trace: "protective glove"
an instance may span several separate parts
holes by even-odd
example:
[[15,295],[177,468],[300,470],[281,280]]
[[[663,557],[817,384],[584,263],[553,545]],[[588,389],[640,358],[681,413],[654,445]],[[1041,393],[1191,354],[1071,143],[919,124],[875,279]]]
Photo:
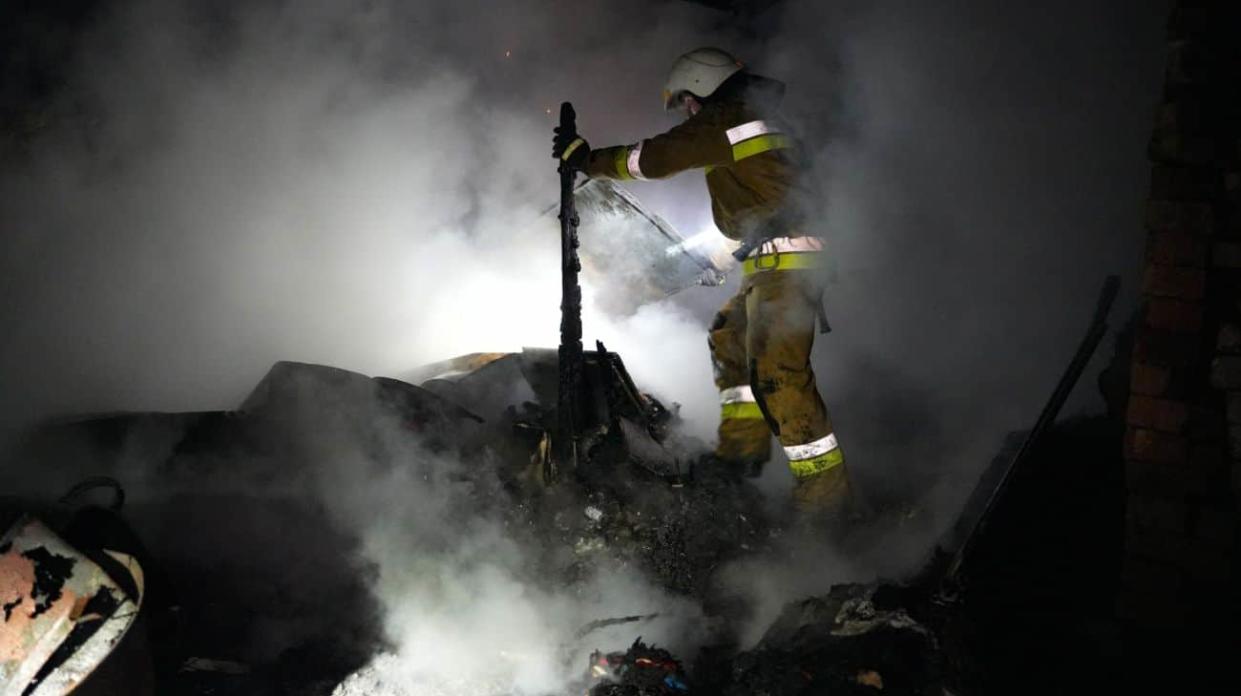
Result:
[[696,281],[696,285],[711,287],[720,286],[726,283],[727,277],[725,273],[713,268],[710,268],[703,271],[698,277]]
[[583,170],[589,157],[590,149],[588,143],[582,138],[573,134],[561,134],[559,126],[554,129],[555,135],[553,141],[552,157],[564,162],[574,170]]

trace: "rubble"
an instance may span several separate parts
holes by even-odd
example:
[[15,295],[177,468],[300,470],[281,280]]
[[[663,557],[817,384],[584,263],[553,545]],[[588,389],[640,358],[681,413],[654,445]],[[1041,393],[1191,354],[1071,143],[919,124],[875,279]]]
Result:
[[[632,382],[619,357],[601,345],[582,354],[577,469],[555,472],[557,354],[539,349],[463,356],[422,371],[419,384],[316,365],[277,363],[236,411],[192,414],[124,414],[55,425],[42,433],[43,458],[64,458],[67,443],[89,453],[97,474],[112,475],[140,460],[152,479],[189,477],[195,485],[145,513],[178,531],[157,553],[164,571],[176,578],[178,614],[190,638],[171,651],[176,665],[245,664],[248,671],[183,669],[175,680],[185,688],[192,678],[214,684],[188,693],[205,693],[229,682],[242,692],[307,694],[504,693],[503,678],[493,684],[486,673],[462,675],[460,683],[378,684],[391,664],[364,569],[338,562],[353,555],[358,541],[325,522],[318,501],[294,494],[283,497],[212,494],[212,472],[222,467],[246,467],[247,481],[287,481],[326,444],[318,436],[327,431],[398,467],[419,465],[400,456],[424,451],[473,464],[452,474],[469,484],[471,508],[493,511],[515,543],[530,554],[528,572],[546,586],[567,594],[607,568],[631,568],[666,592],[689,598],[713,620],[709,644],[686,671],[674,657],[638,641],[625,653],[596,656],[588,671],[607,679],[590,687],[595,694],[664,694],[686,691],[726,694],[941,694],[944,687],[945,655],[957,673],[977,672],[963,652],[978,652],[977,637],[953,635],[975,624],[944,621],[927,608],[934,595],[959,616],[962,600],[978,604],[982,582],[956,593],[938,592],[950,554],[940,553],[914,586],[904,591],[873,585],[845,585],[789,605],[753,649],[740,651],[731,632],[749,609],[715,582],[719,569],[745,557],[768,558],[779,552],[781,520],[771,518],[752,482],[698,457],[706,448],[677,434],[677,406],[666,407]],[[316,547],[277,554],[257,566],[239,550],[235,564],[201,558],[185,551],[205,514],[216,537],[230,534],[268,552],[287,543],[277,531],[295,524]],[[276,658],[236,650],[252,624],[306,616],[317,621],[288,635]],[[956,531],[973,528],[978,509],[995,510],[997,481],[1021,457],[1007,451],[980,484],[975,499]],[[595,628],[651,618],[637,615],[591,622],[566,655],[587,649]],[[942,549],[967,559],[960,536]],[[1037,438],[1025,437],[1020,452],[1033,458]],[[209,571],[216,580],[208,588],[195,582]]]
[[[545,406],[554,390],[554,354],[539,351],[493,356],[458,374],[439,374],[418,385],[321,366],[278,362],[235,411],[188,414],[120,414],[52,424],[33,436],[23,454],[32,463],[88,459],[91,473],[118,476],[141,471],[145,482],[171,493],[165,499],[130,501],[126,514],[147,530],[161,577],[169,580],[169,598],[149,608],[163,622],[175,606],[175,635],[165,635],[171,681],[196,694],[202,689],[284,693],[329,693],[314,684],[335,684],[367,662],[383,643],[365,569],[339,560],[352,558],[357,541],[331,527],[317,501],[280,482],[298,479],[300,466],[321,446],[317,435],[329,431],[380,455],[408,447],[481,463],[461,471],[472,480],[478,508],[495,511],[524,548],[540,549],[531,562],[550,585],[568,588],[606,567],[632,567],[670,591],[704,600],[713,592],[712,573],[731,559],[767,546],[770,532],[759,493],[752,485],[722,472],[698,471],[688,486],[695,444],[679,441],[672,432],[676,413],[635,388],[618,358],[602,349],[587,352],[586,375],[591,417],[585,449],[589,466],[549,488],[541,474],[540,448],[555,417]],[[254,626],[280,624],[304,616],[316,617],[288,635],[277,659],[246,649]],[[212,489],[219,474],[252,482],[253,495]],[[279,530],[296,527],[299,539],[315,539],[314,548],[291,549]],[[234,549],[199,537],[209,531],[212,537],[241,541]],[[327,647],[298,659],[300,648],[326,642]],[[206,669],[204,665],[246,665],[248,671]],[[284,671],[284,661],[301,665]]]
[[[530,571],[549,586],[568,592],[604,568],[632,567],[661,589],[692,599],[714,621],[709,644],[685,667],[671,654],[637,640],[626,652],[598,654],[582,671],[583,691],[598,694],[716,693],[721,694],[943,694],[948,655],[954,670],[974,670],[957,652],[980,650],[976,634],[958,641],[958,622],[947,622],[954,645],[946,645],[944,626],[926,608],[933,591],[923,585],[901,592],[887,585],[844,585],[788,605],[754,648],[740,651],[729,632],[748,610],[715,582],[717,570],[733,561],[777,553],[781,520],[771,519],[756,488],[735,473],[699,466],[701,446],[676,436],[676,405],[668,409],[632,384],[618,359],[601,347],[586,353],[584,465],[550,486],[544,475],[555,418],[555,355],[549,351],[478,355],[440,365],[418,385],[315,365],[278,362],[236,411],[192,414],[123,414],[52,425],[31,442],[30,462],[47,461],[71,452],[89,452],[94,473],[132,472],[136,456],[152,479],[174,481],[188,474],[195,485],[159,503],[132,503],[126,512],[138,521],[155,520],[169,533],[151,539],[159,573],[170,579],[171,597],[149,602],[148,613],[162,626],[175,614],[175,631],[154,630],[151,639],[165,641],[157,659],[181,693],[317,694],[323,696],[506,693],[504,681],[483,671],[442,682],[385,683],[400,667],[385,645],[365,567],[339,562],[355,553],[357,540],[329,526],[315,500],[297,496],[219,495],[208,486],[219,467],[248,467],[248,479],[259,482],[295,477],[303,459],[319,445],[314,435],[329,428],[383,457],[396,442],[478,463],[464,470],[479,509],[495,510],[508,533],[532,554]],[[289,633],[273,656],[246,652],[251,626],[314,617]],[[603,626],[640,635],[649,614],[591,621],[574,637],[576,654],[586,654]],[[257,560],[247,549],[205,548],[195,534],[206,523],[214,538],[245,538],[248,547],[271,555]],[[279,530],[295,525],[315,546],[275,551],[288,543]],[[5,598],[6,613],[22,611],[25,604]],[[966,599],[980,605],[981,578]],[[112,507],[126,500],[118,487]]]
[[590,679],[597,682],[588,692],[589,696],[668,696],[690,692],[685,673],[680,662],[668,650],[646,645],[639,637],[626,651],[604,654],[597,651],[590,656]]
[[825,595],[790,603],[753,649],[733,655],[705,649],[689,674],[670,652],[644,644],[640,638],[624,653],[591,654],[587,677],[595,683],[588,693],[592,696],[667,696],[686,692],[743,696],[795,696],[801,694],[896,694],[941,696],[944,692],[939,644],[931,629],[911,617],[904,608],[893,602],[901,595],[875,585],[839,585]]
[[[554,402],[554,353],[529,351],[476,358],[467,370],[446,370],[416,385],[314,365],[278,362],[235,412],[194,414],[130,414],[55,425],[42,442],[86,444],[99,462],[143,452],[153,477],[206,473],[218,466],[251,466],[258,481],[285,473],[313,443],[306,435],[331,426],[381,451],[392,434],[378,424],[398,423],[397,435],[424,447],[489,463],[466,471],[478,480],[479,506],[501,511],[508,529],[530,548],[544,549],[534,563],[551,584],[568,589],[604,567],[636,567],[656,585],[726,613],[739,611],[713,582],[714,572],[734,559],[771,550],[777,522],[769,519],[756,488],[731,472],[695,468],[695,443],[677,440],[674,412],[635,388],[618,359],[601,348],[587,353],[584,403],[590,404],[584,467],[550,488],[540,474],[542,448],[555,417],[545,405]],[[401,685],[379,685],[384,657],[370,658],[382,642],[363,591],[343,589],[363,581],[354,569],[317,566],[310,587],[288,578],[291,570],[272,567],[263,602],[247,588],[255,577],[228,579],[228,563],[213,562],[213,587],[195,587],[191,580],[206,572],[201,560],[162,548],[162,569],[178,579],[178,619],[193,637],[180,645],[174,680],[190,693],[227,692],[323,694],[406,693]],[[866,655],[891,641],[925,648],[924,631],[897,613],[872,612],[857,605],[851,614],[836,606],[829,617],[852,616],[844,626],[816,627],[819,615],[803,607],[801,624],[786,615],[754,653],[741,654],[728,670],[736,689],[750,688],[791,660],[820,659],[836,650]],[[683,693],[691,680],[672,656],[638,641],[624,654],[607,656],[611,681],[594,687],[597,694]],[[337,633],[322,649],[312,647],[326,637],[312,632],[297,639],[275,664],[236,652],[235,643],[256,620],[311,611],[312,603]],[[218,534],[239,523],[253,535],[262,528],[310,524],[317,513],[307,500],[225,500],[209,497]],[[882,681],[886,690],[899,690],[903,681],[888,661],[860,658],[847,669],[873,672],[852,685]],[[422,684],[414,693],[502,693],[502,685],[470,683],[483,675],[464,675],[462,684]],[[202,506],[183,493],[157,514],[166,521]],[[335,556],[348,555],[351,542],[323,529],[320,537]],[[637,616],[588,624],[579,638],[583,648],[598,627],[652,618]],[[833,671],[818,678],[838,683],[844,672]]]
[[833,587],[829,594],[789,604],[754,649],[733,659],[731,673],[720,692],[728,696],[822,694],[867,695],[881,690],[886,694],[943,695],[939,647],[931,630],[912,618],[902,607],[885,603],[877,586],[845,585]]

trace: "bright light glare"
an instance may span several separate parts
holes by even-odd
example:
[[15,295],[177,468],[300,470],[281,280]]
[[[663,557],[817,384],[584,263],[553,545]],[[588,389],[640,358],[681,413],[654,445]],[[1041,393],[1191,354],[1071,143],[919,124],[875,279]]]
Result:
[[677,244],[672,245],[667,248],[665,252],[668,257],[672,257],[677,255],[688,249],[693,249],[705,246],[709,244],[720,244],[724,237],[716,230],[712,227],[690,237]]

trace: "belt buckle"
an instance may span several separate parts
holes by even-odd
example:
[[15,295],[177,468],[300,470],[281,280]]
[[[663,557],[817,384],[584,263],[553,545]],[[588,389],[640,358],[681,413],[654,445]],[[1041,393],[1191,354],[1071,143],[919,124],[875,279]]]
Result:
[[[754,258],[754,267],[756,271],[760,271],[775,270],[779,265],[780,251],[774,250],[769,254],[757,254]],[[771,257],[771,264],[768,266],[763,263],[762,259],[766,257]]]

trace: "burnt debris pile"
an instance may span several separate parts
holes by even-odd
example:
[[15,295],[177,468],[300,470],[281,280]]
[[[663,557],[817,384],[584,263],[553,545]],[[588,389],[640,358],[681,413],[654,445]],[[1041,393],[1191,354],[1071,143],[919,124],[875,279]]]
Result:
[[[64,491],[85,475],[110,477],[130,485],[129,497],[116,492],[108,515],[121,515],[144,543],[134,554],[147,578],[141,618],[121,646],[143,645],[155,693],[340,694],[405,692],[364,686],[383,677],[365,667],[392,649],[376,587],[384,558],[362,552],[368,541],[357,517],[389,515],[394,507],[429,507],[422,547],[401,552],[433,560],[462,541],[458,531],[485,520],[522,551],[520,574],[534,586],[571,595],[611,569],[629,569],[659,590],[702,609],[699,649],[688,669],[663,649],[637,641],[624,653],[595,654],[580,670],[583,690],[607,694],[940,694],[946,681],[958,693],[984,693],[999,683],[1015,694],[1022,684],[1005,678],[1030,666],[1014,654],[1048,654],[1057,634],[1083,643],[1105,631],[1112,568],[1098,562],[1087,581],[1039,562],[1071,551],[1096,560],[1112,540],[1049,535],[1041,485],[1052,485],[1067,506],[1067,491],[1081,489],[1080,514],[1105,516],[1096,503],[1099,486],[1118,486],[1111,478],[1075,488],[1051,483],[1038,435],[1048,431],[1070,439],[1068,450],[1108,461],[1108,427],[1063,432],[1052,424],[1100,334],[1104,305],[1035,428],[1005,449],[924,571],[904,586],[844,585],[789,605],[755,646],[740,645],[740,626],[755,617],[752,599],[729,587],[721,571],[740,561],[789,557],[787,520],[773,519],[750,480],[711,465],[704,446],[678,434],[676,405],[666,406],[636,386],[619,357],[601,345],[581,355],[572,449],[560,440],[558,353],[545,350],[470,355],[425,368],[407,380],[371,377],[330,367],[284,362],[276,364],[235,411],[114,414],[46,425],[28,438],[19,455],[27,465],[52,474],[44,484]],[[562,648],[566,656],[595,647],[595,627],[617,623],[604,613]],[[54,526],[85,504],[80,490],[57,506],[33,511]],[[1034,620],[1075,597],[1080,599],[1053,629]],[[1012,522],[1033,494],[1040,523]],[[38,508],[38,503],[4,500],[8,508]],[[1032,568],[1014,578],[1009,571],[1023,563]],[[645,628],[636,620],[629,641]]]
[[[130,486],[123,516],[145,542],[143,557],[151,589],[133,641],[150,640],[151,672],[169,693],[331,693],[334,686],[385,647],[380,608],[369,590],[377,569],[360,559],[358,533],[333,516],[331,496],[351,494],[322,481],[325,468],[377,466],[435,477],[438,467],[468,492],[472,510],[459,511],[463,520],[480,510],[500,518],[507,533],[534,553],[530,571],[549,587],[570,588],[604,563],[633,567],[659,587],[709,605],[735,607],[713,585],[713,573],[733,559],[768,548],[773,533],[756,488],[724,472],[693,471],[698,445],[675,436],[675,413],[635,387],[619,358],[601,348],[586,354],[579,468],[550,475],[556,378],[555,351],[473,356],[423,372],[421,385],[316,365],[277,363],[236,410],[224,412],[112,414],[51,423],[30,434],[18,455],[31,465],[56,474],[47,488],[62,491],[83,475],[109,475]],[[72,512],[29,500],[3,499],[7,509],[33,512],[56,522]]]
[[719,691],[730,696],[764,693],[792,696],[802,694],[874,694],[878,692],[908,694],[942,694],[938,644],[930,630],[911,617],[901,605],[893,603],[900,596],[877,586],[843,585],[834,587],[827,595],[810,598],[788,605],[754,650],[742,654],[734,660],[728,682]]

